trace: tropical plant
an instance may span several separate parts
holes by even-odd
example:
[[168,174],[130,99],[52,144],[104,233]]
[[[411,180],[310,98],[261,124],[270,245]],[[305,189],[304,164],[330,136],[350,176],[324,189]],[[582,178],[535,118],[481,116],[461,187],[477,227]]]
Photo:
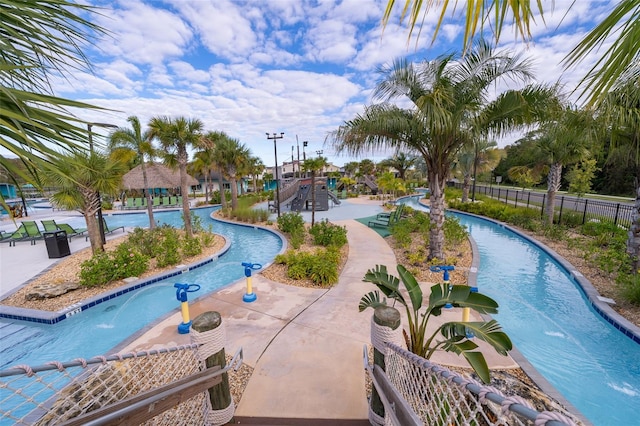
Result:
[[539,168],[532,168],[525,166],[514,166],[507,170],[508,178],[524,189],[540,183],[543,177],[541,173],[543,169]]
[[414,166],[418,158],[416,156],[408,154],[404,152],[398,152],[397,154],[390,158],[381,161],[379,164],[380,165],[388,167],[395,169],[398,173],[399,178],[404,181],[406,178],[406,174],[409,169]]
[[312,206],[311,227],[315,224],[316,195],[316,186],[315,181],[317,172],[322,170],[327,164],[327,159],[324,157],[319,157],[315,158],[309,158],[304,161],[303,166],[303,171],[311,173],[312,197]]
[[71,70],[87,70],[91,67],[81,48],[94,37],[104,34],[104,30],[90,21],[90,17],[96,10],[92,5],[62,0],[46,0],[34,2],[7,0],[0,3],[0,131],[0,147],[29,164],[37,164],[36,169],[21,168],[4,155],[0,156],[0,164],[15,176],[37,184],[38,180],[30,177],[30,170],[45,170],[55,173],[61,155],[68,160],[73,157],[72,150],[87,149],[87,124],[70,112],[71,108],[82,110],[96,107],[84,103],[57,97],[52,94],[49,78],[52,74],[69,78]]
[[[604,53],[582,80],[583,94],[589,94],[591,104],[602,101],[619,80],[626,75],[633,74],[637,76],[637,65],[640,52],[640,0],[620,0],[615,7],[565,58],[566,68],[579,65],[590,53],[598,51],[604,45],[609,45]],[[503,25],[510,25],[512,19],[517,34],[525,41],[531,40],[530,22],[537,20],[535,11],[531,6],[532,0],[504,1],[467,0],[465,9],[465,15],[463,45],[464,50],[470,48],[477,32],[483,33],[484,25],[489,25],[497,43],[502,32]],[[426,2],[419,0],[405,0],[401,16],[401,21],[408,16],[409,38],[422,13],[425,15],[434,8],[440,8],[432,40],[435,41],[447,11],[451,7],[456,8],[458,1]],[[383,20],[384,27],[389,22],[396,0],[388,0]],[[544,23],[544,14],[543,1],[536,1],[537,11]],[[609,43],[614,33],[617,37]]]
[[251,177],[253,181],[253,190],[256,194],[258,190],[257,184],[258,178],[265,168],[265,165],[259,157],[251,156],[249,159],[249,166],[248,170]]
[[628,168],[634,172],[635,184],[635,203],[627,243],[627,252],[631,257],[633,274],[640,272],[640,81],[637,76],[630,75],[618,81],[602,103],[598,111],[599,115],[608,125],[611,129],[611,146],[608,162],[617,157],[625,160],[621,165]]
[[569,192],[574,193],[581,197],[591,190],[592,181],[594,177],[595,173],[598,169],[596,165],[596,160],[592,158],[584,158],[577,164],[575,164],[567,174],[566,178],[569,183]]
[[553,224],[555,209],[555,197],[561,185],[562,170],[564,166],[577,162],[589,156],[589,147],[596,138],[596,128],[592,113],[587,110],[582,110],[566,106],[559,114],[557,119],[544,123],[537,132],[537,146],[541,152],[541,157],[549,167],[547,178],[547,195],[545,207],[545,212],[548,224]]
[[71,210],[77,210],[84,215],[93,254],[104,251],[100,229],[96,216],[101,205],[100,194],[115,195],[120,187],[125,168],[123,163],[109,159],[106,155],[96,152],[83,152],[77,151],[68,157],[60,159],[55,165],[56,171],[48,171],[45,176],[50,185],[59,189],[51,198],[52,204]]
[[227,137],[223,137],[217,140],[214,155],[216,163],[219,167],[225,177],[229,180],[231,188],[231,208],[236,210],[238,202],[238,184],[237,186],[238,173],[247,168],[250,157],[250,151],[245,145],[240,143],[239,140]]
[[403,149],[419,153],[427,166],[430,194],[430,213],[433,226],[429,240],[429,258],[443,259],[444,236],[442,230],[444,219],[444,187],[452,164],[460,148],[487,134],[499,135],[509,130],[522,127],[549,111],[541,106],[555,100],[555,89],[536,86],[529,86],[522,90],[508,90],[489,102],[489,90],[497,81],[506,78],[527,80],[531,76],[529,62],[518,55],[513,56],[505,51],[496,51],[480,40],[473,51],[460,58],[453,55],[441,56],[434,60],[416,64],[402,60],[382,69],[382,79],[375,91],[375,96],[388,101],[407,98],[413,104],[413,109],[406,109],[387,103],[368,106],[363,114],[344,124],[329,136],[337,152],[345,151],[355,155],[379,148]]
[[[508,351],[512,349],[512,343],[495,320],[474,322],[461,322],[457,321],[445,322],[432,331],[427,329],[430,318],[441,315],[445,306],[468,308],[482,314],[495,314],[498,310],[498,303],[488,296],[471,291],[471,287],[464,285],[436,284],[431,287],[428,303],[423,311],[423,292],[415,278],[404,266],[398,264],[397,269],[400,279],[387,273],[386,265],[376,265],[375,269],[370,269],[362,281],[373,283],[380,291],[371,292],[362,297],[358,306],[360,313],[369,307],[387,306],[386,297],[381,300],[380,293],[405,307],[408,321],[408,333],[403,329],[408,350],[428,360],[438,349],[462,355],[482,380],[486,383],[490,383],[490,373],[485,359],[482,353],[476,350],[479,346],[469,338],[471,332],[475,337],[488,343],[500,354],[506,356]],[[408,302],[400,288],[401,281],[409,298]]]
[[179,170],[180,178],[182,201],[182,206],[185,231],[188,238],[192,237],[193,233],[191,223],[188,194],[187,175],[188,154],[187,147],[198,147],[201,141],[201,134],[203,126],[202,122],[197,119],[188,119],[184,117],[180,117],[173,119],[165,116],[153,117],[149,124],[150,132],[150,136],[159,140],[162,147],[165,151],[164,155],[165,161],[168,165],[173,165],[177,164]]
[[151,135],[149,130],[142,132],[139,119],[135,116],[131,116],[126,120],[131,124],[131,128],[119,128],[111,133],[108,140],[109,148],[113,155],[119,151],[132,152],[135,154],[136,162],[139,163],[142,171],[145,194],[147,202],[147,208],[149,220],[149,226],[152,230],[155,226],[153,214],[153,204],[151,198],[151,193],[148,181],[145,158],[146,156],[151,160],[155,154],[155,149],[152,144]]

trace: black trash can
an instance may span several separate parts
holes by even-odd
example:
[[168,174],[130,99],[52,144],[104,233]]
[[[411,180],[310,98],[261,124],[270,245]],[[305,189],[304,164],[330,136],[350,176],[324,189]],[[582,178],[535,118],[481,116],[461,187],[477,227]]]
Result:
[[70,255],[70,250],[66,232],[61,230],[59,231],[51,232],[47,232],[43,233],[44,238],[49,258],[59,258],[64,257]]

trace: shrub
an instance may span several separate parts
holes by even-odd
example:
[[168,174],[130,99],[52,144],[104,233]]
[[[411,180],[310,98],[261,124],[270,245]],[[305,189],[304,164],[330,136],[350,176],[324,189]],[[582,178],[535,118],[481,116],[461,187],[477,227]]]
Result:
[[304,229],[304,220],[301,214],[296,212],[289,212],[281,215],[277,220],[279,230],[285,233],[289,233],[290,234],[301,228]]
[[88,287],[106,284],[121,279],[134,276],[138,276],[147,270],[149,258],[138,251],[133,245],[126,243],[122,243],[112,252],[108,252],[99,253],[81,264],[80,279],[80,284]]
[[347,232],[346,227],[344,227],[330,223],[326,218],[310,228],[309,232],[313,237],[314,244],[329,247],[329,246],[338,248],[347,243]]
[[179,263],[181,259],[179,247],[180,241],[177,232],[172,228],[162,228],[162,235],[164,238],[162,250],[156,257],[158,267],[164,267],[177,264]]
[[200,239],[196,237],[185,237],[183,240],[182,249],[182,253],[184,257],[190,257],[198,255],[202,253],[202,245]]
[[111,258],[106,252],[102,252],[96,254],[86,261],[81,263],[80,280],[80,284],[89,287],[105,284],[112,281],[112,269]]
[[624,298],[630,302],[634,304],[640,305],[640,275],[634,274],[621,274],[618,280],[621,287],[621,292]]
[[446,217],[443,228],[446,243],[451,247],[459,245],[468,238],[468,232],[466,226],[460,224],[459,219],[452,217]]
[[334,248],[330,248],[328,249],[317,252],[315,256],[312,256],[310,264],[310,270],[308,271],[309,277],[314,283],[324,287],[332,284],[338,282],[338,270],[337,266],[339,258],[339,252]]

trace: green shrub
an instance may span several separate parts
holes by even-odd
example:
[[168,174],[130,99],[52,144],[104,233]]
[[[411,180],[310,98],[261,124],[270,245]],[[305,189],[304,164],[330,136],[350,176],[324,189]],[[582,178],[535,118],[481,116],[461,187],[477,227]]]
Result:
[[308,271],[309,277],[314,283],[324,287],[336,283],[338,280],[338,268],[337,268],[339,257],[339,252],[334,248],[329,248],[329,249],[318,251],[315,256],[312,256],[311,261],[310,270]]
[[347,232],[346,227],[341,226],[330,223],[327,219],[321,221],[316,223],[310,228],[309,232],[313,237],[314,244],[329,247],[329,246],[338,248],[347,243]]
[[164,267],[177,264],[181,261],[181,257],[179,248],[180,244],[180,239],[174,228],[162,228],[162,235],[164,239],[161,252],[156,256],[157,266],[160,267]]
[[149,258],[141,253],[133,246],[127,243],[122,243],[112,252],[107,252],[99,253],[81,264],[80,279],[80,284],[88,287],[99,285],[107,284],[113,281],[129,277],[138,276],[148,269]]
[[290,234],[301,228],[304,229],[304,220],[301,214],[297,212],[290,212],[288,213],[284,213],[277,219],[278,229],[283,232]]
[[290,233],[290,240],[291,244],[294,249],[298,249],[304,243],[305,239],[305,229],[303,228],[299,228],[294,230],[294,231]]
[[624,298],[633,304],[640,305],[640,275],[636,274],[621,274],[618,279],[618,281],[621,287],[621,293]]
[[200,239],[196,237],[187,237],[183,238],[182,249],[182,253],[184,257],[190,257],[198,255],[202,253],[202,245]]
[[445,240],[449,247],[453,247],[459,245],[468,238],[468,232],[466,226],[462,225],[457,218],[449,216],[445,218],[443,229]]

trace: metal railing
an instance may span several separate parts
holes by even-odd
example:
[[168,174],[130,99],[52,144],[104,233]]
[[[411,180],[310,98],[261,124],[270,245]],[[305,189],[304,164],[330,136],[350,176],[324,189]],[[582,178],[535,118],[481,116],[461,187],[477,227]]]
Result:
[[[634,206],[626,203],[619,203],[574,196],[566,196],[562,195],[555,197],[556,222],[560,224],[570,222],[584,224],[591,220],[607,220],[618,226],[629,229],[633,218]],[[492,186],[476,185],[476,194],[482,194],[516,207],[539,208],[542,216],[544,215],[544,207],[547,202],[547,194],[545,193]],[[462,190],[462,183],[454,183],[454,187]]]

